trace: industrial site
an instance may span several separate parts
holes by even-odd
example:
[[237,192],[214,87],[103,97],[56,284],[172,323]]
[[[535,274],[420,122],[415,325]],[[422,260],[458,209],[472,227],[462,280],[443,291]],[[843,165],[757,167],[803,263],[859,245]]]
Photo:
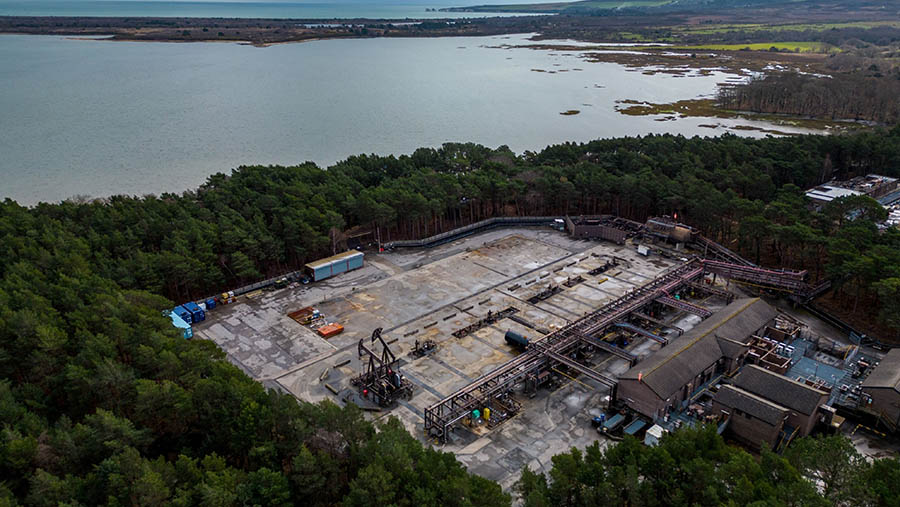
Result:
[[228,294],[207,303],[203,320],[188,314],[194,338],[214,341],[238,367],[263,384],[306,401],[358,405],[374,419],[395,416],[422,441],[452,452],[474,472],[510,487],[525,465],[548,471],[551,456],[599,440],[616,441],[630,434],[652,446],[662,435],[685,425],[713,423],[728,440],[754,451],[765,445],[780,452],[794,439],[816,431],[835,432],[844,423],[891,431],[898,420],[900,368],[896,351],[887,355],[849,340],[847,334],[803,310],[805,304],[828,286],[809,284],[807,273],[761,268],[668,216],[641,223],[601,216],[494,219],[420,241],[386,243],[379,250],[351,251],[307,265],[304,272],[278,281],[275,287]]

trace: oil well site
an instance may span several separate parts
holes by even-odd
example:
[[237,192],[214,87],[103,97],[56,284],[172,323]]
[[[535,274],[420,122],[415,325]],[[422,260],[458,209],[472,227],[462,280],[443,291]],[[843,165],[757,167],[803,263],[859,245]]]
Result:
[[828,286],[809,284],[807,273],[759,267],[668,217],[655,218],[643,223],[602,216],[494,219],[424,240],[388,243],[363,253],[353,250],[307,265],[306,271],[267,290],[256,288],[225,295],[206,306],[206,315],[189,326],[195,339],[210,339],[227,353],[228,359],[258,381],[303,400],[358,404],[372,418],[394,416],[425,442],[455,453],[472,471],[509,487],[525,465],[548,471],[552,455],[599,440],[614,441],[629,433],[649,444],[683,425],[713,423],[726,438],[754,450],[764,444],[779,451],[799,436],[860,424],[881,432],[895,431],[900,414],[900,353],[884,353],[848,339],[848,334],[804,310],[805,305]]

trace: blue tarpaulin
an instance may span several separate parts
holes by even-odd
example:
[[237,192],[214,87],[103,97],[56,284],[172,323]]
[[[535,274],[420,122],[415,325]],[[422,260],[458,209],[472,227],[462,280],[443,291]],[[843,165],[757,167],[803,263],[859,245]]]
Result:
[[183,335],[185,339],[190,339],[193,335],[191,325],[174,312],[170,312],[170,317],[172,321],[173,326],[182,330]]

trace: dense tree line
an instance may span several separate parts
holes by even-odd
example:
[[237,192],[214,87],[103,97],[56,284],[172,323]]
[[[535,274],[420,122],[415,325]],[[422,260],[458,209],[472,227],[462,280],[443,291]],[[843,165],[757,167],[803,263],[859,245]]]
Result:
[[376,426],[366,421],[358,408],[298,403],[293,397],[268,391],[225,360],[224,353],[210,341],[184,340],[162,313],[172,302],[148,292],[123,289],[95,271],[90,242],[67,228],[64,222],[5,203],[0,212],[0,489],[1,504],[52,505],[369,505],[374,498],[383,505],[505,505],[510,501],[496,484],[467,473],[452,455],[423,447],[395,419]]
[[726,445],[713,426],[682,429],[663,438],[658,447],[648,447],[630,437],[603,450],[598,442],[583,450],[575,449],[552,458],[552,467],[546,475],[526,468],[516,486],[526,507],[621,505],[650,506],[776,505],[781,506],[888,506],[900,503],[900,461],[896,458],[866,461],[844,436],[808,437],[795,442],[782,457],[764,448],[758,459],[739,449]]
[[[206,296],[263,278],[279,275],[342,247],[343,231],[378,233],[382,241],[426,236],[495,215],[549,215],[610,213],[638,220],[675,212],[710,236],[768,264],[811,269],[817,278],[832,277],[846,302],[871,301],[862,317],[870,321],[880,309],[888,322],[893,311],[884,311],[896,286],[875,279],[899,276],[890,269],[875,272],[894,258],[871,263],[859,259],[883,251],[898,251],[896,234],[876,232],[871,215],[857,215],[859,222],[807,211],[801,190],[832,178],[874,172],[897,176],[900,171],[900,128],[851,135],[755,139],[726,136],[711,139],[662,136],[614,139],[552,146],[540,152],[517,155],[505,147],[493,149],[471,144],[447,144],[438,149],[424,148],[402,157],[354,156],[323,170],[310,163],[289,167],[241,167],[229,174],[213,174],[201,188],[178,195],[135,197],[118,196],[97,201],[42,204],[28,210],[6,201],[1,215],[20,215],[34,222],[74,233],[85,245],[85,262],[99,275],[126,289],[148,290],[179,302]],[[868,231],[847,244],[841,239],[864,230]],[[1,253],[17,242],[0,244]]]
[[[676,37],[679,44],[744,44],[776,42],[792,42],[803,41],[820,42],[837,47],[865,47],[869,45],[887,47],[900,43],[900,28],[892,26],[853,27],[813,28],[803,24],[795,25],[766,26],[758,25],[742,26],[738,24],[727,28],[715,28],[705,31],[701,28],[692,30],[672,30],[663,33],[669,37]],[[650,38],[659,37],[659,32],[641,32]]]
[[773,113],[832,120],[864,120],[890,125],[900,122],[900,104],[895,98],[900,95],[900,28],[888,26],[876,26],[871,28],[848,27],[825,30],[792,30],[789,26],[779,30],[753,29],[706,33],[689,33],[683,37],[696,41],[708,39],[716,42],[739,43],[794,41],[813,41],[831,45],[833,52],[820,62],[812,63],[810,72],[780,71],[770,72],[747,83],[722,87],[718,95],[719,106],[729,109],[765,113]]
[[900,79],[867,76],[856,73],[839,73],[832,76],[817,76],[787,72],[780,72],[767,75],[744,84],[720,87],[717,96],[718,104],[726,109],[764,113],[788,114],[797,116],[833,120],[864,120],[887,124],[900,123]]
[[[712,139],[655,136],[559,145],[517,156],[504,147],[494,150],[472,144],[450,144],[400,157],[357,156],[323,170],[309,164],[292,167],[242,167],[229,175],[215,174],[201,188],[178,195],[127,197],[22,207],[8,200],[0,205],[0,497],[7,504],[362,505],[506,505],[511,500],[495,483],[470,475],[451,455],[423,447],[394,420],[372,425],[354,408],[307,404],[267,390],[228,363],[212,342],[183,340],[162,313],[175,299],[194,296],[290,268],[329,251],[344,229],[376,227],[387,238],[421,236],[497,214],[619,213],[637,219],[674,211],[712,236],[747,253],[792,267],[820,263],[823,276],[832,276],[847,298],[876,298],[889,321],[900,292],[900,233],[879,233],[872,223],[883,214],[866,199],[840,201],[816,214],[807,209],[800,189],[830,176],[900,169],[899,128],[844,137],[807,137],[753,140],[729,136]],[[721,474],[713,474],[708,498],[711,503],[731,486]],[[697,463],[711,470],[725,465],[712,455],[696,455]],[[615,471],[643,484],[635,467]],[[626,442],[617,453],[628,453],[635,445]],[[694,498],[691,490],[672,498]]]

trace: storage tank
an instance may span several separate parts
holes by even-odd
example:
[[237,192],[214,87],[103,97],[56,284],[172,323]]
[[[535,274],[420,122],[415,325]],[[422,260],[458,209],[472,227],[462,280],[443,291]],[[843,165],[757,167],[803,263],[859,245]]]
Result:
[[670,233],[670,239],[676,242],[681,243],[685,243],[691,241],[692,230],[686,227],[682,226],[676,226]]
[[511,330],[508,330],[505,335],[505,339],[507,343],[513,346],[517,347],[521,349],[526,349],[528,345],[528,341],[527,337],[525,337]]

